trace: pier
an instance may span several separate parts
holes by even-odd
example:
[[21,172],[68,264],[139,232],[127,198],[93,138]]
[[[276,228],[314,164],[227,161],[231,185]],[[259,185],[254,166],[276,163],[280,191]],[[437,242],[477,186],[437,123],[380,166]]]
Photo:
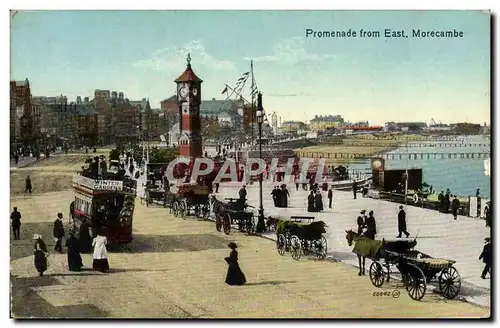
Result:
[[295,151],[298,156],[302,158],[348,159],[369,159],[374,157],[378,157],[390,160],[400,160],[407,159],[412,160],[435,159],[485,159],[490,157],[490,152],[452,152],[448,153],[436,152],[404,153],[384,153],[380,154],[358,153],[333,153],[317,152]]

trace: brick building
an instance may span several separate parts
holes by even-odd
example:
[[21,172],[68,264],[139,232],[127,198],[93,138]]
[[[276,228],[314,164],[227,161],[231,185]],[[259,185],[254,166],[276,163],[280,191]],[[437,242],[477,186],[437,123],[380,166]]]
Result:
[[10,127],[11,143],[33,144],[36,140],[39,134],[40,112],[40,106],[32,106],[31,101],[31,93],[29,81],[28,79],[21,81],[10,81],[10,95],[11,99],[10,104]]

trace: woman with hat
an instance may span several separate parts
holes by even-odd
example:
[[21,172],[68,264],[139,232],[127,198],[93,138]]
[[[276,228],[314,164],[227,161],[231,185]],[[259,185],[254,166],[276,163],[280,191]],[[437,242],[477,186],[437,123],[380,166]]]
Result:
[[238,263],[238,253],[236,250],[237,246],[233,241],[227,245],[231,250],[229,257],[224,258],[228,264],[228,269],[225,282],[229,285],[244,285],[246,282],[246,278],[243,272],[242,272]]
[[483,250],[479,257],[479,261],[480,260],[482,259],[485,266],[481,275],[481,279],[485,279],[486,274],[489,273],[491,277],[491,264],[492,260],[491,255],[492,250],[491,239],[487,237],[486,239],[485,237],[485,244],[483,248]]
[[70,271],[81,271],[81,269],[83,265],[82,258],[80,254],[79,246],[79,242],[77,238],[76,239],[75,234],[73,230],[72,229],[69,233],[69,238],[66,240],[68,267]]
[[38,273],[39,271],[39,276],[43,276],[43,271],[44,273],[47,269],[48,265],[47,261],[47,257],[49,254],[45,243],[42,238],[42,236],[38,234],[34,234],[32,239],[35,240],[34,249],[34,265],[37,271]]

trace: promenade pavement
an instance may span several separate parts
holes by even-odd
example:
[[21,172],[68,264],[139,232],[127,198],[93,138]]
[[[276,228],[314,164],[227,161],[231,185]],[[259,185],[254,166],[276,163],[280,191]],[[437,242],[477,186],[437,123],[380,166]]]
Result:
[[[55,213],[62,211],[67,218],[67,208],[73,196],[71,191],[45,193],[39,196],[17,196],[11,198],[11,206],[17,206],[23,215],[20,241],[11,240],[11,254],[12,310],[16,317],[98,317],[121,318],[431,318],[488,317],[491,311],[467,303],[446,299],[429,292],[421,302],[412,301],[402,288],[399,296],[395,291],[396,285],[390,284],[381,289],[374,288],[367,277],[358,277],[356,268],[331,261],[293,260],[290,256],[279,257],[273,242],[256,236],[247,236],[234,231],[228,236],[215,231],[214,222],[175,218],[163,207],[144,207],[137,199],[134,217],[134,241],[127,252],[110,252],[109,259],[112,270],[108,275],[86,270],[78,273],[68,272],[65,254],[50,254],[50,267],[44,277],[37,277],[33,262],[31,234],[36,232],[41,233],[52,251],[54,244],[51,233]],[[227,266],[223,258],[229,254],[228,241],[235,241],[239,246],[240,264],[247,277],[248,285],[239,287],[229,287],[224,282]],[[347,247],[341,248],[333,242],[330,247],[334,251],[350,251]],[[91,255],[83,254],[85,267],[91,266]],[[378,291],[388,292],[386,296],[373,296]],[[388,230],[381,221],[381,231]],[[410,228],[414,229],[415,223],[410,222]],[[301,206],[297,199],[295,206]],[[254,190],[250,187],[251,198]]]
[[[416,249],[432,256],[456,261],[455,266],[462,278],[462,285],[460,297],[482,306],[490,306],[491,281],[489,277],[483,281],[480,277],[484,265],[478,258],[484,244],[484,238],[490,236],[490,228],[485,227],[485,220],[460,216],[454,221],[452,214],[444,214],[437,211],[411,206],[405,206],[407,217],[407,226],[411,238],[418,236]],[[377,232],[376,239],[395,240],[397,235],[397,216],[399,204],[367,198],[362,198],[360,194],[354,200],[352,192],[334,191],[333,209],[328,209],[328,200],[326,196],[326,192],[322,192],[325,211],[318,213],[308,213],[306,209],[308,192],[301,189],[297,192],[294,184],[288,184],[290,195],[287,208],[275,208],[270,194],[273,187],[279,184],[265,181],[263,185],[263,206],[265,210],[265,216],[283,217],[287,219],[292,215],[314,216],[316,220],[321,220],[327,223],[328,259],[341,261],[358,267],[358,259],[352,252],[352,247],[348,246],[345,237],[345,230],[352,229],[357,232],[356,219],[361,209],[373,210],[377,225]],[[238,197],[238,193],[241,183],[222,184],[217,195],[220,200],[226,197]],[[247,186],[247,193],[248,203],[257,209],[259,204],[259,191],[258,182]],[[266,237],[276,240],[276,233],[268,233]],[[366,260],[366,270],[372,262]]]

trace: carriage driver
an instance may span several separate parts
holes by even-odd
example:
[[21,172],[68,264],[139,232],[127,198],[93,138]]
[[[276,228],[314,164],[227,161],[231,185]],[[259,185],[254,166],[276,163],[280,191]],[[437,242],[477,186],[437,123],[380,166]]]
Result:
[[246,203],[246,195],[247,197],[246,185],[243,185],[241,189],[240,189],[238,193],[239,195],[238,203],[239,207],[243,208]]

